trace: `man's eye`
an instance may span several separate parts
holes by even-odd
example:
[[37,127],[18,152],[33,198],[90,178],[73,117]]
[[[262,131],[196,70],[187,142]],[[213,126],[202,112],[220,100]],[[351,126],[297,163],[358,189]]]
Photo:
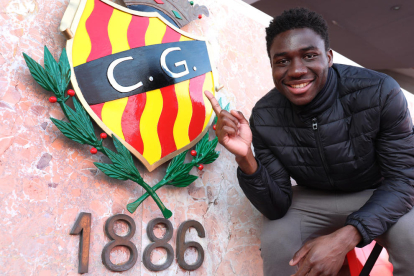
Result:
[[275,63],[275,64],[280,65],[284,65],[288,63],[288,60],[284,59],[280,60],[277,60]]
[[316,57],[318,55],[316,54],[306,54],[305,57],[307,59],[312,59]]

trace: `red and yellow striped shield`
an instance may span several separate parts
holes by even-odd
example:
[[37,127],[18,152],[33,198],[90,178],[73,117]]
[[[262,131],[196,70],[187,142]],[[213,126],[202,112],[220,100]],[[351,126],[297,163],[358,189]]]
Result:
[[[67,50],[72,69],[72,83],[79,99],[91,116],[106,133],[116,135],[133,154],[151,171],[168,160],[197,143],[206,132],[213,118],[213,110],[203,91],[207,90],[215,93],[214,67],[209,64],[208,46],[205,40],[190,35],[173,26],[156,13],[135,12],[106,0],[82,0],[76,12],[71,28],[74,32],[74,38],[67,41]],[[192,51],[186,58],[186,49]],[[194,52],[199,48],[206,48],[200,52]]]

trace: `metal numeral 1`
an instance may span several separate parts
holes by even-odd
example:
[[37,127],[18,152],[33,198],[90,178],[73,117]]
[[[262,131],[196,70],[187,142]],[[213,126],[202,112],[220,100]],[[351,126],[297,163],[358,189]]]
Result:
[[80,235],[79,244],[79,251],[78,258],[79,256],[79,261],[78,274],[88,273],[89,257],[90,239],[91,225],[91,213],[81,212],[78,217],[70,233],[72,235]]

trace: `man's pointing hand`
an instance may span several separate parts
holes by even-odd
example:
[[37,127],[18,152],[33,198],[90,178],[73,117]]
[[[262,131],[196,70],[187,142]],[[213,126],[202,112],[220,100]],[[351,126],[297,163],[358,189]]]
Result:
[[255,159],[251,150],[252,137],[252,133],[248,122],[242,113],[238,111],[232,110],[229,112],[222,110],[218,102],[210,91],[205,91],[204,93],[211,103],[213,109],[218,119],[217,122],[215,131],[218,138],[219,143],[223,145],[225,148],[236,156],[236,160],[244,173],[251,174],[257,170],[257,164]]

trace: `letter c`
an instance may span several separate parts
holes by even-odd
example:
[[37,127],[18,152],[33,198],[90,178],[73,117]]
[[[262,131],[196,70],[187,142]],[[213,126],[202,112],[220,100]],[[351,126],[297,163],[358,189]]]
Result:
[[122,86],[115,80],[114,75],[114,68],[120,63],[127,60],[132,60],[134,59],[130,56],[128,57],[120,58],[115,60],[110,64],[108,68],[107,75],[109,81],[113,88],[120,92],[125,93],[132,91],[142,86],[143,84],[144,83],[140,82],[134,85],[126,87]]

